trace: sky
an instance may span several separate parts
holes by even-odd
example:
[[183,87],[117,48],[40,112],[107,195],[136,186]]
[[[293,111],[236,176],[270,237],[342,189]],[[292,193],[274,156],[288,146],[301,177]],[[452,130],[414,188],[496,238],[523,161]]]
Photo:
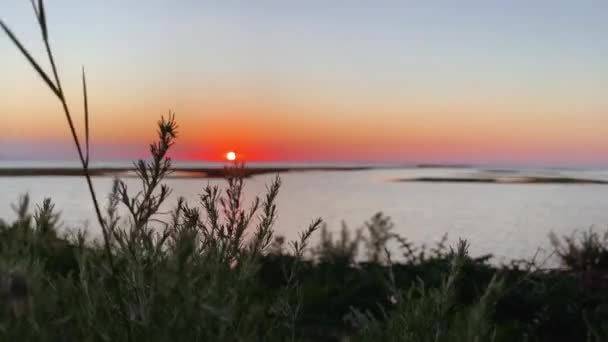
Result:
[[[62,79],[82,136],[82,91],[80,87],[80,66],[86,66],[91,117],[92,159],[104,160],[142,158],[154,134],[156,120],[170,111],[175,112],[181,132],[172,156],[184,160],[222,160],[228,151],[235,150],[241,159],[251,161],[306,161],[404,163],[458,163],[523,165],[608,166],[608,44],[608,2],[604,1],[221,1],[133,1],[115,0],[97,1],[55,0],[46,2],[51,41]],[[77,156],[59,103],[7,38],[0,36],[0,159],[73,159]],[[0,4],[0,16],[47,69],[42,41],[28,0],[3,0]]]

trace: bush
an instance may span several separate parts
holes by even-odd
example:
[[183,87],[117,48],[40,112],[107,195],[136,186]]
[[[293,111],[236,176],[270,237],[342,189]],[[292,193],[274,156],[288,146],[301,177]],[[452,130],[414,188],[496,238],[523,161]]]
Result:
[[367,341],[507,341],[506,337],[493,322],[494,311],[497,301],[503,290],[503,281],[495,277],[490,282],[477,302],[471,305],[463,305],[457,298],[457,283],[462,276],[463,267],[468,258],[468,246],[465,241],[460,241],[456,251],[452,251],[449,257],[451,266],[449,271],[438,288],[428,288],[422,279],[404,292],[397,289],[392,277],[395,292],[390,298],[396,306],[390,315],[386,315],[385,322],[379,323],[375,317],[369,313],[353,310],[350,320],[363,331],[360,340]]
[[595,270],[608,271],[608,230],[602,234],[598,233],[591,228],[581,233],[575,233],[571,236],[565,236],[561,238],[552,233],[550,239],[556,253],[563,267],[570,270],[577,271],[588,271]]

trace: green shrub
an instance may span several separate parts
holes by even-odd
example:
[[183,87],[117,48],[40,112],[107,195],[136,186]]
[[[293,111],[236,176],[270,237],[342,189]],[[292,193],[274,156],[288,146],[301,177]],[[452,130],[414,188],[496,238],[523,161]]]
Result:
[[468,247],[465,241],[461,241],[456,250],[450,254],[450,269],[438,288],[428,288],[422,279],[404,292],[398,289],[392,280],[395,293],[391,295],[391,301],[396,304],[396,308],[390,314],[386,313],[385,322],[380,323],[375,317],[368,312],[354,310],[350,318],[353,323],[362,329],[361,341],[497,341],[504,340],[496,325],[492,323],[496,303],[503,290],[503,281],[495,277],[490,281],[480,298],[476,303],[469,305],[464,305],[457,300],[457,283],[462,276],[462,270],[468,258]]

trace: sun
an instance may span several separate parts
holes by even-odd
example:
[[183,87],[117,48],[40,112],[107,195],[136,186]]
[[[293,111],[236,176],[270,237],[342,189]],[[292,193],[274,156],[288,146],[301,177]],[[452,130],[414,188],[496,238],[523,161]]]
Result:
[[229,161],[235,161],[237,156],[236,157],[236,153],[233,151],[229,151],[231,152],[226,153],[226,159]]

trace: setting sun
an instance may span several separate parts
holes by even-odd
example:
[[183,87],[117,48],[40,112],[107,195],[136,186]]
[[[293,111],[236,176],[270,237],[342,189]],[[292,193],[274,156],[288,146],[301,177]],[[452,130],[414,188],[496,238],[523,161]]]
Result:
[[226,154],[226,159],[230,161],[232,161],[236,160],[236,153],[232,151],[231,151]]

